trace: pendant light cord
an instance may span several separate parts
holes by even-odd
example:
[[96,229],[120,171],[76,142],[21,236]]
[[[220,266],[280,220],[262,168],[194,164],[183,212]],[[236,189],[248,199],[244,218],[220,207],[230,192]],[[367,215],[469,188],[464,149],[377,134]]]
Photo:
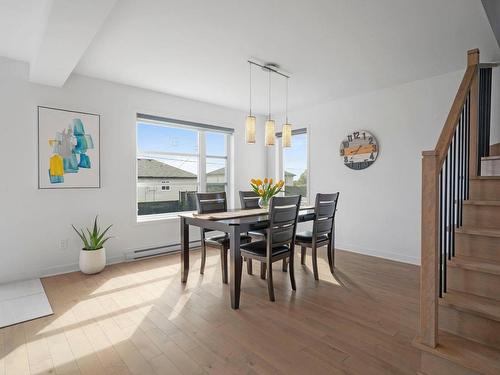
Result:
[[286,81],[286,109],[285,113],[286,115],[286,119],[285,123],[288,124],[288,84],[289,80],[287,76]]
[[271,120],[271,69],[268,69],[269,85],[269,93],[268,97],[269,103],[268,111],[269,110],[268,116],[268,120]]
[[252,116],[252,65],[253,64],[249,63],[249,86],[250,90],[249,101],[249,115]]

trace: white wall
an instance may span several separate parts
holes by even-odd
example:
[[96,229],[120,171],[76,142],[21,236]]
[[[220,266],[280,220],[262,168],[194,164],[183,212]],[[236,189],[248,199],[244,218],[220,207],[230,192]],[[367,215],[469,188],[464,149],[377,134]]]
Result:
[[[337,248],[418,264],[420,260],[421,151],[434,148],[463,74],[459,71],[370,93],[360,96],[334,101],[291,113],[289,117],[295,128],[308,127],[310,146],[310,196],[312,200],[317,192],[340,192],[336,229],[337,233]],[[380,147],[378,159],[373,165],[363,171],[353,171],[343,165],[343,161],[339,154],[340,143],[347,133],[357,129],[366,129],[376,136]],[[271,156],[267,167],[272,169],[274,163]]]
[[[246,145],[244,141],[244,127],[245,113],[217,106],[76,75],[71,77],[62,89],[28,83],[28,64],[0,58],[0,211],[0,282],[65,271],[76,267],[80,245],[69,224],[80,226],[89,224],[95,214],[99,214],[103,224],[114,223],[113,233],[116,237],[107,244],[108,261],[120,261],[129,250],[179,242],[178,220],[136,224],[136,161],[135,117],[138,112],[234,128],[234,172],[235,190],[247,189],[250,178],[264,175],[266,170],[266,158],[263,145]],[[85,190],[37,190],[37,128],[36,109],[41,105],[101,114],[101,158],[102,188]],[[60,240],[69,239],[69,249],[59,250]],[[257,139],[264,138],[261,131]]]

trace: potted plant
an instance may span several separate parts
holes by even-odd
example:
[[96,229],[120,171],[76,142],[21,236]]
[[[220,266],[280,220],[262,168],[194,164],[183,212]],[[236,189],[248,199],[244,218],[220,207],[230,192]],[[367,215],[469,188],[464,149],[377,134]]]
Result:
[[264,178],[264,180],[258,179],[252,179],[251,184],[252,190],[260,196],[258,203],[261,208],[268,208],[269,204],[271,198],[281,192],[284,185],[284,181],[280,180],[275,184],[273,184],[273,179]]
[[93,230],[91,231],[86,227],[86,234],[83,229],[78,230],[73,224],[72,226],[84,244],[79,256],[79,266],[82,273],[89,274],[95,274],[101,272],[104,268],[106,264],[106,254],[104,246],[105,242],[107,241],[112,237],[104,237],[112,225],[108,226],[103,232],[98,226],[97,215],[94,221]]

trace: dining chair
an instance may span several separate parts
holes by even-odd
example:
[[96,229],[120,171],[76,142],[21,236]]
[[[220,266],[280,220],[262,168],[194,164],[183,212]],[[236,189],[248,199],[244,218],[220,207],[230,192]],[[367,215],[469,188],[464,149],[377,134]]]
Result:
[[[260,208],[258,203],[260,196],[253,191],[239,191],[240,201],[242,209],[253,209]],[[256,227],[249,231],[248,234],[253,238],[261,239],[266,237],[266,229],[267,225],[260,228]],[[247,272],[250,276],[252,273],[252,259],[246,259],[247,265]],[[261,271],[260,275],[262,279],[265,279],[266,271],[266,264],[261,262]],[[285,273],[287,270],[287,259],[285,258],[283,260],[282,269]]]
[[[228,274],[227,255],[230,243],[230,238],[226,233],[207,237],[206,233],[211,231],[206,229],[201,229],[201,261],[200,274],[204,273],[206,258],[206,246],[208,245],[220,249],[222,274],[222,282],[228,284]],[[227,211],[227,200],[225,192],[216,192],[212,193],[196,193],[197,210],[199,214],[207,214]],[[251,241],[251,237],[246,234],[242,234],[239,242],[244,244]]]
[[272,263],[289,257],[289,272],[292,289],[296,291],[296,286],[294,274],[294,252],[295,238],[301,195],[297,196],[277,197],[271,198],[269,209],[269,226],[266,230],[267,235],[265,239],[248,243],[241,246],[241,255],[247,258],[257,260],[267,265],[267,280],[269,297],[271,301],[275,301],[272,273]]
[[305,265],[306,248],[312,248],[312,257],[313,271],[315,280],[319,280],[317,261],[317,248],[327,246],[327,252],[329,265],[331,273],[334,274],[335,258],[335,215],[339,194],[338,192],[331,194],[323,194],[319,193],[316,195],[315,208],[315,217],[312,230],[303,231],[296,234],[296,244],[301,246],[301,264]]

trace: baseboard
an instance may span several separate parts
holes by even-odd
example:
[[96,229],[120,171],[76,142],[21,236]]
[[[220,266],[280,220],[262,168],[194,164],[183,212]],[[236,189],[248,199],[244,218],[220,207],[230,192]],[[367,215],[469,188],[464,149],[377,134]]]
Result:
[[[79,267],[78,263],[71,263],[73,264],[60,265],[41,270],[41,275],[37,277],[45,277],[54,276],[58,275],[72,272],[79,271]],[[121,263],[125,261],[124,254],[116,256],[107,257],[106,261],[106,265]]]
[[377,257],[394,261],[416,265],[420,266],[420,258],[397,253],[387,252],[371,249],[364,249],[357,246],[352,245],[348,244],[336,243],[335,247],[339,249],[355,253]]

